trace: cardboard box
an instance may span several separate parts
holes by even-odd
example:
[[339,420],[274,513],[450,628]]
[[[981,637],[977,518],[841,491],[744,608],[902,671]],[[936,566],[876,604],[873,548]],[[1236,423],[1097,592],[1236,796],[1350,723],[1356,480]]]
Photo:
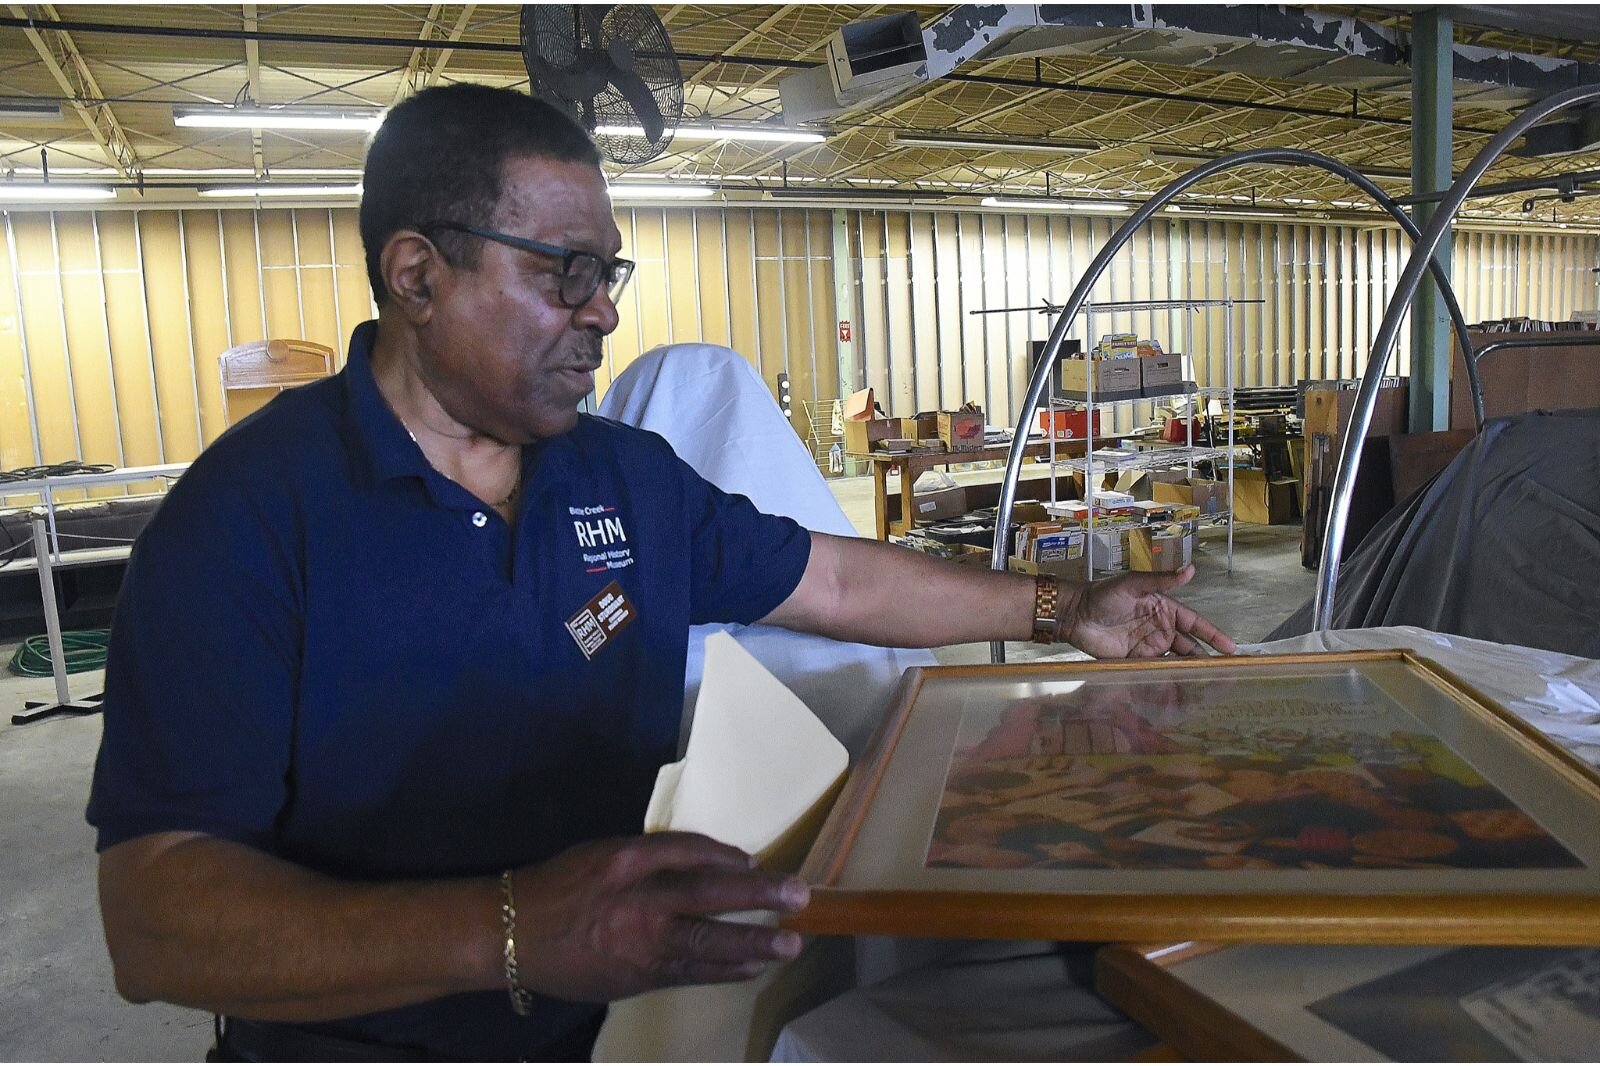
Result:
[[981,569],[990,569],[992,562],[992,548],[987,548],[966,544],[961,544],[958,553],[948,557],[954,562],[960,565]]
[[1151,495],[1150,482],[1146,471],[1138,470],[1119,471],[1114,487],[1115,491],[1131,496],[1135,502],[1148,501]]
[[1125,513],[1133,513],[1131,509],[1136,502],[1132,495],[1114,490],[1099,489],[1092,492],[1090,502],[1097,510],[1103,508],[1109,511],[1121,511]]
[[867,388],[853,393],[842,402],[841,416],[844,421],[865,421],[874,418],[876,413],[876,407],[873,389]]
[[958,517],[966,513],[967,508],[966,491],[962,486],[958,486],[915,492],[913,498],[913,507],[914,517],[917,522],[933,522]]
[[1134,512],[1145,524],[1160,523],[1168,523],[1179,520],[1177,516],[1180,511],[1184,509],[1184,505],[1163,501],[1146,500],[1134,502]]
[[1088,411],[1042,410],[1038,412],[1039,427],[1047,439],[1053,435],[1056,440],[1078,440],[1085,439],[1092,424],[1094,436],[1101,437],[1100,412],[1096,410],[1091,423]]
[[1092,565],[1095,574],[1123,572],[1128,569],[1128,546],[1131,530],[1124,528],[1102,530],[1096,529],[1092,536]]
[[981,411],[941,411],[938,415],[938,436],[950,452],[980,450],[984,447],[984,419]]
[[[1304,393],[1303,435],[1309,439],[1320,433],[1337,438],[1342,436],[1349,421],[1357,394],[1356,389],[1337,389],[1325,387],[1310,387]],[[1380,437],[1406,432],[1408,416],[1408,386],[1403,384],[1397,387],[1380,386],[1374,408],[1373,418],[1367,436]],[[1495,363],[1492,357],[1483,361],[1486,367]]]
[[[1064,338],[1056,365],[1055,372],[1054,391],[1058,396],[1062,391],[1061,366],[1072,358],[1081,357],[1081,342],[1075,339]],[[1048,340],[1030,341],[1029,376],[1030,381],[1048,344]]]
[[1098,360],[1072,359],[1061,361],[1062,396],[1068,399],[1087,400],[1092,378],[1094,399],[1102,401],[1137,398],[1142,395],[1138,359],[1118,359]]
[[848,420],[843,421],[845,450],[849,454],[865,455],[876,449],[879,443],[895,437],[899,433],[901,419],[873,418],[865,420]]
[[1011,515],[1011,524],[1016,527],[1033,522],[1048,521],[1050,517],[1044,504],[1034,500],[1019,500],[1014,503]]
[[1086,563],[1083,558],[1044,563],[1038,563],[1013,557],[1008,560],[1008,569],[1016,572],[1034,575],[1042,573],[1051,574],[1062,579],[1081,582],[1087,579]]
[[1196,506],[1203,515],[1217,514],[1228,510],[1227,482],[1185,478],[1181,473],[1167,472],[1151,472],[1152,501]]
[[1234,510],[1237,521],[1258,524],[1290,524],[1299,520],[1298,502],[1299,498],[1299,484],[1293,479],[1268,479],[1264,471],[1251,469],[1234,470]]
[[1169,395],[1184,388],[1183,369],[1183,359],[1180,353],[1143,356],[1137,359],[1140,368],[1141,390],[1147,396]]
[[1145,526],[1132,531],[1129,536],[1129,568],[1136,572],[1174,572],[1189,564],[1193,555],[1194,535],[1187,526]]
[[1086,522],[1089,516],[1089,506],[1081,501],[1068,500],[1046,505],[1046,510],[1049,515],[1056,520],[1078,524]]
[[939,439],[939,425],[937,412],[918,413],[910,418],[900,419],[901,427],[898,435],[913,441],[931,441]]

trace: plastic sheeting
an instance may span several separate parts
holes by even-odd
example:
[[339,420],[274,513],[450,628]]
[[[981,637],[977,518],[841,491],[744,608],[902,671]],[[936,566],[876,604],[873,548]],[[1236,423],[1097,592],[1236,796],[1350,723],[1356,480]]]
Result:
[[[1537,413],[1491,421],[1437,478],[1385,517],[1341,569],[1332,621],[1334,629],[1402,625],[1600,659],[1600,410]],[[1269,640],[1310,633],[1313,613],[1308,603],[1270,634]]]
[[1308,634],[1245,648],[1254,654],[1411,648],[1545,733],[1587,763],[1600,770],[1600,660],[1534,648],[1454,636],[1409,626]]
[[[747,496],[763,512],[791,517],[809,530],[840,536],[856,535],[804,445],[777,407],[770,391],[751,365],[731,348],[708,344],[678,344],[655,348],[628,366],[607,392],[600,408],[600,415],[661,434],[690,466],[722,490]],[[686,683],[685,735],[702,674],[705,637],[719,628],[729,632],[816,713],[855,757],[861,753],[902,672],[911,666],[932,665],[935,660],[925,651],[888,649],[844,643],[770,626],[699,626],[691,630]]]

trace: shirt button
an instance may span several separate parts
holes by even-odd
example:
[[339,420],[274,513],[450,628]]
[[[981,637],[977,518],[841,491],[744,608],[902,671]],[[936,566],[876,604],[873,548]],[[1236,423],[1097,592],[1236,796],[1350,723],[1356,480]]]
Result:
[[483,528],[487,523],[487,515],[480,511],[474,513],[471,520],[474,526],[478,528]]

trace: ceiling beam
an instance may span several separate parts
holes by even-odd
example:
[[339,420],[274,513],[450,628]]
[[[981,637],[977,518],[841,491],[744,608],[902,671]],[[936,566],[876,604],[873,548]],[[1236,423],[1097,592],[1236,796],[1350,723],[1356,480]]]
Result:
[[[732,44],[722,50],[723,55],[730,54],[760,39],[776,25],[791,14],[795,5],[787,4],[779,6],[775,12],[752,29],[746,32]],[[685,90],[701,82],[717,64],[707,63],[685,81]]]
[[[437,84],[446,66],[454,55],[455,48],[443,48],[439,53],[427,72],[422,88],[432,87]],[[456,22],[446,36],[446,40],[454,44],[460,41],[477,5],[468,4],[463,6]]]
[[[246,39],[245,46],[248,97],[252,103],[258,106],[262,103],[260,84],[260,59],[259,42],[254,39]],[[252,165],[257,181],[267,177],[262,148],[262,134],[259,128],[251,130]],[[243,4],[244,29],[254,34],[258,29],[256,4]]]
[[[761,87],[779,75],[789,73],[788,68],[774,68],[761,75],[755,82],[740,87],[728,94],[736,102],[745,94]],[[702,154],[719,146],[717,142],[711,142],[701,148],[684,153],[682,161],[672,169],[672,173],[682,172],[689,164],[699,165]],[[830,30],[828,34],[807,45],[796,58],[809,56],[827,45],[834,31]],[[749,166],[763,166],[768,161],[784,154],[785,149],[778,149],[762,154]],[[778,16],[774,15],[765,21],[757,28],[762,34],[771,30]],[[686,87],[703,78],[711,68],[709,65],[696,72],[695,78],[686,83]],[[875,5],[866,9],[860,17],[870,17],[888,5]],[[728,52],[749,42],[752,34],[758,32],[753,30],[740,39],[733,47],[723,51]],[[754,106],[746,99],[746,106]],[[784,8],[778,14],[785,12],[789,8]]]
[[430,51],[440,42],[458,43],[470,21],[476,5],[465,4],[448,33],[439,34],[444,5],[434,4],[427,13],[417,47],[413,48],[391,102],[391,107],[401,102],[405,98],[437,83],[439,77],[455,51],[450,48],[441,49],[435,58],[430,59]]
[[[111,164],[125,180],[141,181],[139,159],[128,135],[108,105],[86,102],[103,100],[104,96],[86,62],[69,34],[63,31],[50,31],[48,35],[28,25],[23,30],[43,63],[66,95],[91,135],[97,142]],[[60,21],[56,9],[50,4],[8,5],[14,16],[23,19],[41,18],[51,21]]]
[[443,5],[432,4],[423,18],[423,24],[419,36],[420,43],[413,48],[406,64],[401,73],[400,81],[392,98],[390,106],[394,106],[415,90],[418,72],[426,68],[427,42],[432,41]]

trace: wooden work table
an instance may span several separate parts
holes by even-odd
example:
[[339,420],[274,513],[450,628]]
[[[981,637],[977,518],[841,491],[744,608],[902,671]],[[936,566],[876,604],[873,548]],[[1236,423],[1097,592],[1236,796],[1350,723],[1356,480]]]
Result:
[[[970,451],[897,453],[875,452],[865,455],[851,453],[850,458],[870,461],[872,465],[877,540],[887,541],[891,533],[902,533],[908,526],[908,516],[913,515],[913,488],[918,477],[928,470],[960,464],[1005,461],[1012,446],[1008,443]],[[891,528],[888,512],[887,477],[892,467],[900,469],[901,520]],[[1084,442],[1080,440],[1062,440],[1055,443],[1058,459],[1084,455]],[[1027,445],[1023,456],[1037,458],[1049,457],[1051,444],[1047,439]],[[1095,445],[1112,444],[1121,438],[1114,435],[1096,435]]]

